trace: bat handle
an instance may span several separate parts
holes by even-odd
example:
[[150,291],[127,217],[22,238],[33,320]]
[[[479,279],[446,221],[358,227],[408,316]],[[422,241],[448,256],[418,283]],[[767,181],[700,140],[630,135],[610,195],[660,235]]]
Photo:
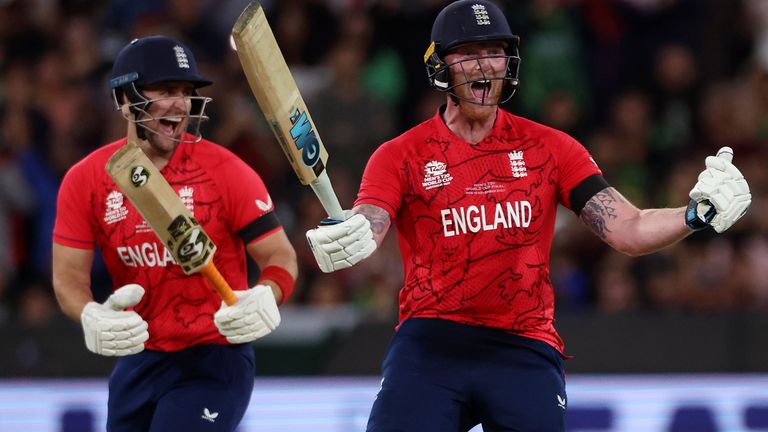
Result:
[[199,272],[206,277],[218,294],[228,306],[231,306],[239,300],[235,295],[232,289],[217,269],[212,260],[210,260],[207,264],[200,269]]
[[323,207],[331,219],[338,220],[342,220],[342,209],[329,178],[326,169],[314,180],[309,184],[321,203]]

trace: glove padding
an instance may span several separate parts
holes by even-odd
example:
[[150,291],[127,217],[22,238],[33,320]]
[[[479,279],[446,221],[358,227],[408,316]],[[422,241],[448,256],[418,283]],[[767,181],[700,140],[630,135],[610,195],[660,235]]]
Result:
[[[370,223],[363,214],[354,214],[342,222],[331,225],[326,225],[307,231],[306,236],[320,269],[326,273],[351,267],[371,255],[375,250],[377,246],[373,236]],[[345,212],[346,217],[352,212]]]
[[87,303],[81,314],[81,322],[84,332],[86,346],[91,352],[106,356],[124,356],[138,353],[144,349],[144,344],[149,338],[147,322],[137,313],[133,311],[124,311],[125,308],[134,306],[140,302],[144,294],[144,289],[138,284],[128,284],[118,289],[102,304],[94,302]]
[[[744,215],[751,203],[751,195],[748,184],[740,171],[732,164],[733,152],[730,147],[722,147],[715,156],[706,157],[705,164],[706,168],[698,177],[698,181],[689,194],[690,198],[696,202],[696,216],[699,220],[712,226],[716,232],[721,233],[725,231]],[[710,215],[713,207],[716,215]]]
[[256,285],[250,289],[234,292],[239,299],[233,306],[227,306],[223,301],[220,308],[214,315],[214,322],[220,333],[232,344],[239,344],[251,342],[270,333],[279,326],[281,319],[277,304],[271,287],[264,285]]

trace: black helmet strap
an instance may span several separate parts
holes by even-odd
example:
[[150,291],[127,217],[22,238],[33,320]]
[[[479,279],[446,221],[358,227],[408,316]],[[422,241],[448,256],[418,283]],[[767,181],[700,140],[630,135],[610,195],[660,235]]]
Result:
[[432,41],[424,55],[424,60],[427,70],[427,75],[430,85],[430,86],[442,91],[446,90],[449,86],[449,82],[448,67],[438,54],[438,43]]

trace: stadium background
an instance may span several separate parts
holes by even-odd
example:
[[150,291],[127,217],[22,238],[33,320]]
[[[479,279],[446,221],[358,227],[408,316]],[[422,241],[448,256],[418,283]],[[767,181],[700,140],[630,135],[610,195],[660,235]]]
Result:
[[[521,88],[506,108],[572,134],[590,150],[609,181],[640,207],[683,205],[706,156],[726,144],[735,149],[735,162],[749,180],[753,195],[752,209],[723,237],[700,232],[672,248],[646,257],[629,258],[608,249],[565,210],[560,217],[551,260],[558,305],[557,326],[567,343],[571,405],[570,430],[639,430],[625,419],[644,412],[659,421],[644,425],[641,430],[768,430],[768,353],[763,336],[768,324],[768,219],[765,214],[768,172],[768,0],[509,0],[499,2],[522,41]],[[303,236],[324,214],[308,188],[300,186],[263,122],[228,41],[229,29],[247,0],[0,0],[0,245],[0,430],[86,430],[100,421],[104,383],[113,361],[87,353],[78,326],[66,320],[55,304],[50,283],[50,242],[58,184],[65,171],[83,155],[123,134],[122,119],[112,108],[105,80],[117,51],[133,37],[162,33],[177,37],[192,48],[205,75],[216,83],[202,93],[214,99],[203,135],[235,151],[263,176],[299,255],[301,274],[293,300],[283,310],[283,326],[254,345],[258,355],[256,402],[292,391],[304,396],[278,417],[289,417],[294,408],[335,398],[347,401],[318,408],[314,426],[243,425],[242,430],[360,430],[375,390],[380,358],[396,324],[396,294],[403,275],[393,234],[382,249],[359,267],[329,275],[319,273]],[[330,154],[329,171],[343,206],[351,206],[365,161],[377,145],[434,114],[443,96],[429,90],[421,61],[433,19],[446,0],[264,0],[271,24]],[[96,266],[93,277],[96,297],[103,300],[111,288],[102,266]],[[338,409],[354,413],[352,423],[336,423],[323,415]],[[252,403],[249,418],[268,417]],[[656,401],[652,408],[635,397]]]

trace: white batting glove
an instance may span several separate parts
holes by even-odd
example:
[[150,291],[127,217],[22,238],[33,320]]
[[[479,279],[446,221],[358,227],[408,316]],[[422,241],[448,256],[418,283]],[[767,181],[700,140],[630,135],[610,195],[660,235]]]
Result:
[[[375,250],[377,246],[373,236],[370,223],[363,214],[355,214],[342,222],[331,225],[326,225],[307,231],[306,236],[320,269],[326,273],[351,267],[371,255]],[[350,211],[346,211],[345,216],[349,215]]]
[[[705,164],[706,168],[698,177],[698,181],[690,192],[689,197],[696,203],[694,212],[693,206],[689,206],[689,213],[694,213],[699,223],[704,223],[712,226],[716,232],[721,233],[725,231],[744,215],[751,203],[751,195],[748,184],[740,171],[732,164],[733,150],[728,147],[722,147],[715,156],[706,157]],[[691,217],[687,217],[688,225],[695,229],[690,222]],[[692,224],[696,226],[696,220]]]
[[134,306],[140,302],[144,294],[144,289],[138,284],[128,284],[118,289],[102,304],[94,302],[87,303],[81,314],[81,322],[84,332],[86,346],[91,352],[106,356],[124,356],[138,353],[144,349],[144,343],[149,338],[147,322],[137,313],[133,311],[124,311],[125,308]]
[[267,335],[279,326],[281,319],[277,304],[271,287],[264,285],[257,285],[247,290],[233,291],[239,300],[232,306],[227,306],[223,301],[220,309],[214,314],[214,322],[220,333],[232,344],[248,343]]

